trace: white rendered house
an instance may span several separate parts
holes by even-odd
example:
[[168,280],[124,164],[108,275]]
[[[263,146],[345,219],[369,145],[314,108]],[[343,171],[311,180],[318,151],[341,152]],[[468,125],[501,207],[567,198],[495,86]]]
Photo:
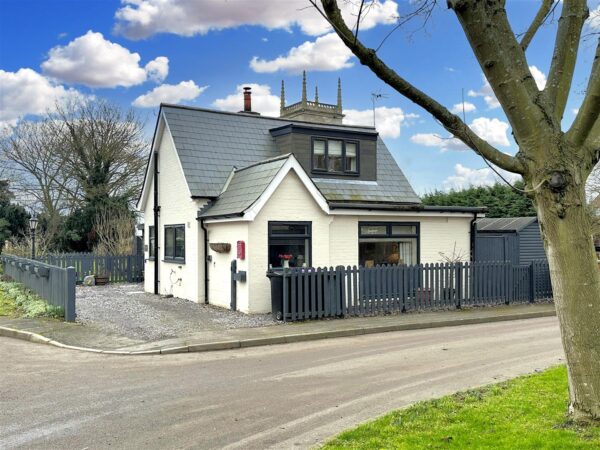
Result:
[[170,105],[161,105],[142,193],[137,207],[144,214],[145,263],[145,291],[163,295],[171,295],[198,302],[205,302],[229,308],[233,304],[244,313],[270,312],[270,287],[266,272],[284,267],[309,267],[429,263],[442,261],[444,255],[458,255],[468,260],[472,252],[473,222],[483,212],[481,208],[436,207],[424,206],[374,128],[342,125],[341,93],[338,85],[338,103],[330,105],[307,100],[304,81],[302,101],[286,107],[282,85],[281,118],[265,117],[252,112],[250,92],[246,90],[244,111],[233,113]]

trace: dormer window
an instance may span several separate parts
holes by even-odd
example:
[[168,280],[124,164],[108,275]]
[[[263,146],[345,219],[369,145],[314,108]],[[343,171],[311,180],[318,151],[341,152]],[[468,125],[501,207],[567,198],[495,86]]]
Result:
[[335,174],[358,174],[358,164],[359,150],[357,141],[349,141],[337,139],[313,138],[312,143],[312,168],[313,172],[323,172]]

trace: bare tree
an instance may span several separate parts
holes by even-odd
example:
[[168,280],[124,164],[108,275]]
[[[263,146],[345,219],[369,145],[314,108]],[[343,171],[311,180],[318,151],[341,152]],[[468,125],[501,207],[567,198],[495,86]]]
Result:
[[132,110],[124,111],[118,106],[103,100],[82,100],[57,107],[57,119],[51,122],[56,135],[62,136],[62,152],[63,167],[66,173],[75,180],[80,188],[79,199],[83,202],[92,202],[96,200],[117,197],[132,201],[136,199],[140,191],[146,162],[145,153],[148,147],[143,135],[143,125]]
[[51,123],[51,119],[46,119],[38,122],[21,121],[11,134],[4,137],[0,142],[0,149],[3,159],[7,161],[8,171],[11,175],[13,190],[18,193],[18,199],[21,203],[33,205],[31,209],[43,214],[46,220],[46,233],[50,240],[57,234],[61,215],[69,206],[69,198],[76,190],[76,185],[70,181],[62,166],[64,162],[62,148],[63,137],[55,132],[55,126]]
[[110,208],[106,207],[101,209],[98,213],[94,224],[94,228],[98,241],[94,252],[101,255],[129,255],[133,253],[133,244],[135,236],[135,229],[136,221],[134,216],[131,211],[123,207],[119,208]]
[[[570,129],[563,131],[561,124],[570,91],[584,23],[590,13],[585,0],[563,0],[546,88],[541,90],[537,87],[527,61],[526,49],[556,2],[544,1],[520,43],[512,29],[505,8],[505,0],[447,0],[448,7],[458,18],[475,57],[509,120],[519,150],[514,157],[502,152],[474,133],[463,120],[384,63],[375,50],[366,46],[358,37],[358,27],[344,21],[336,0],[321,0],[322,10],[315,0],[308,0],[322,13],[348,48],[377,76],[401,94],[427,111],[448,131],[489,162],[506,170],[522,175],[528,192],[535,201],[550,267],[555,302],[568,366],[570,394],[569,412],[576,421],[600,421],[600,278],[591,237],[592,219],[586,204],[585,182],[600,157],[600,39],[597,45],[584,99]],[[355,23],[360,23],[360,14]]]

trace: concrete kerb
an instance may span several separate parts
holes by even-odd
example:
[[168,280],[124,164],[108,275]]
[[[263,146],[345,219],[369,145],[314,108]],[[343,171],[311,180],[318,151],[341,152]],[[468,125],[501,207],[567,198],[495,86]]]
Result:
[[439,321],[385,325],[368,327],[346,328],[337,330],[321,331],[309,333],[300,333],[266,337],[262,337],[202,343],[134,351],[118,350],[107,350],[69,345],[53,340],[41,335],[31,332],[0,326],[0,336],[14,338],[42,344],[46,344],[65,349],[104,354],[129,356],[146,355],[162,355],[213,351],[300,342],[341,337],[348,337],[369,334],[422,329],[498,322],[514,320],[549,317],[556,315],[555,311],[537,311],[533,312],[515,313],[497,316],[455,318]]

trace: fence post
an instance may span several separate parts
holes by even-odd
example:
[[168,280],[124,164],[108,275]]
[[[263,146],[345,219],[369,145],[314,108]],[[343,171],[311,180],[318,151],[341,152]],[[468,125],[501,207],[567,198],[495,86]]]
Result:
[[530,265],[529,269],[530,285],[530,301],[532,304],[535,300],[535,267],[534,262],[531,262]]
[[76,315],[75,305],[76,291],[76,272],[74,267],[68,267],[66,270],[66,285],[67,297],[65,300],[65,321],[71,322],[75,321]]
[[462,277],[463,267],[463,263],[459,261],[456,265],[455,273],[456,279],[456,301],[457,299],[456,307],[457,309],[461,309],[461,303],[463,286]]

